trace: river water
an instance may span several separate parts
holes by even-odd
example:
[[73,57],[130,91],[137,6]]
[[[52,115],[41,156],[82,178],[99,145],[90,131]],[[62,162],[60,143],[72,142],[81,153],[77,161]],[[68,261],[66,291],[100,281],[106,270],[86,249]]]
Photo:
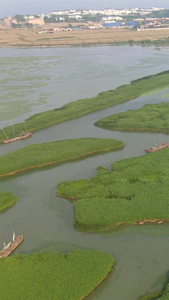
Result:
[[[89,178],[95,174],[97,166],[111,167],[112,162],[134,156],[144,155],[144,149],[150,147],[156,143],[156,138],[154,134],[144,133],[130,133],[107,131],[93,126],[98,119],[112,114],[130,109],[136,109],[147,103],[154,103],[169,101],[169,90],[166,90],[143,96],[128,102],[72,120],[56,125],[33,134],[30,138],[7,145],[0,145],[0,155],[23,147],[32,143],[39,143],[71,138],[90,137],[113,138],[122,140],[125,145],[124,149],[60,165],[56,167],[45,168],[4,179],[0,181],[0,190],[10,191],[19,197],[18,202],[6,211],[0,214],[0,222],[3,229],[0,234],[0,240],[1,244],[7,237],[11,238],[11,232],[10,223],[15,228],[16,234],[24,234],[24,242],[15,251],[24,254],[42,250],[70,251],[76,249],[95,249],[111,253],[116,262],[115,268],[109,276],[87,299],[93,300],[98,299],[137,300],[140,296],[162,287],[166,280],[169,268],[168,262],[169,240],[169,224],[137,226],[122,226],[111,232],[96,234],[89,234],[75,230],[73,223],[73,205],[66,200],[56,196],[56,185],[63,180],[71,180],[83,178]],[[64,104],[76,100],[94,96],[103,91],[113,89],[132,80],[169,69],[168,55],[169,48],[165,47],[158,50],[153,47],[140,47],[134,46],[104,47],[51,49],[0,49],[0,81],[1,85],[0,104],[0,129],[10,124],[23,121],[32,114],[62,106]],[[168,141],[168,137],[162,134],[158,134],[158,143]]]

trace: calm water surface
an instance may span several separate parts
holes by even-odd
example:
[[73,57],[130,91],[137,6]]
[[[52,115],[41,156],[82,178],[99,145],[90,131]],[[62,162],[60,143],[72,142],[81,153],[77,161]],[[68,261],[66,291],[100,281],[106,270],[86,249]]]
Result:
[[[73,224],[73,205],[66,200],[56,196],[56,188],[58,183],[64,180],[71,180],[90,177],[96,174],[96,168],[100,165],[110,168],[112,162],[134,156],[144,155],[144,149],[156,144],[156,135],[145,133],[130,133],[107,131],[93,126],[94,122],[100,118],[119,112],[138,108],[147,103],[156,103],[169,100],[169,91],[165,90],[151,95],[143,96],[129,102],[51,127],[33,134],[31,138],[6,145],[0,145],[0,155],[23,147],[31,143],[39,143],[71,138],[88,137],[116,138],[124,141],[126,147],[122,150],[92,157],[70,163],[26,173],[21,176],[16,176],[0,181],[0,190],[10,191],[19,197],[19,201],[8,210],[0,214],[0,219],[2,231],[0,237],[1,244],[7,237],[11,238],[11,229],[9,224],[13,225],[17,234],[24,234],[24,241],[16,251],[23,254],[44,249],[62,251],[68,251],[80,248],[96,249],[111,253],[116,261],[116,267],[106,280],[87,298],[91,300],[97,299],[136,300],[140,296],[159,288],[165,283],[169,267],[167,263],[169,248],[169,224],[140,226],[123,226],[110,233],[88,234],[75,230]],[[113,89],[122,84],[128,83],[132,80],[169,69],[168,56],[169,48],[162,48],[159,52],[152,47],[102,47],[55,49],[0,49],[0,81],[1,85],[0,102],[0,129],[9,124],[22,121],[32,114],[54,108],[75,100],[94,96],[104,90]],[[168,137],[159,133],[158,142],[168,141]]]

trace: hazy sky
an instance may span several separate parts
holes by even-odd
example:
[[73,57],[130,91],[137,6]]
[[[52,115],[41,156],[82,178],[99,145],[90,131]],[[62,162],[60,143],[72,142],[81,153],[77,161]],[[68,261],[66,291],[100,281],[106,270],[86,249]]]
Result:
[[55,10],[76,9],[80,8],[89,9],[120,8],[138,7],[145,8],[158,7],[169,8],[169,0],[0,0],[0,17],[9,16],[13,16],[16,14],[36,14],[47,13],[51,12]]

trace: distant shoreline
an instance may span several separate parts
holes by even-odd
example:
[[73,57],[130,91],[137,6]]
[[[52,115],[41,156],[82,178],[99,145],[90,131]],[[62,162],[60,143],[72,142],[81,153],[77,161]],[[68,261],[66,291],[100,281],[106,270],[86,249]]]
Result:
[[[122,28],[112,29],[103,29],[85,30],[81,31],[77,30],[69,31],[54,31],[53,34],[44,33],[39,35],[37,29],[15,29],[8,27],[0,26],[0,48],[34,48],[77,47],[104,46],[137,45],[142,45],[144,46],[149,45],[158,46],[169,45],[169,28],[165,29],[136,31],[136,30]],[[52,24],[51,26],[57,26]]]

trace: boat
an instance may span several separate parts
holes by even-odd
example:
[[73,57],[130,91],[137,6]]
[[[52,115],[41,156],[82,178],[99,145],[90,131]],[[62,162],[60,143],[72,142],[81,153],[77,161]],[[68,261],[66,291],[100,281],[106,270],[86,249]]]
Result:
[[11,139],[4,140],[3,143],[8,144],[8,143],[23,139],[28,137],[33,133],[29,132],[26,132],[28,133],[24,133],[20,134],[17,136]]
[[20,235],[16,237],[15,238],[15,234],[13,234],[13,241],[8,243],[6,246],[4,243],[4,246],[2,250],[0,250],[0,258],[6,257],[10,255],[19,245],[23,240],[23,236],[21,235]]
[[5,129],[2,129],[4,134],[6,138],[7,139],[3,141],[4,144],[8,144],[8,143],[23,139],[28,137],[32,134],[31,132],[27,132],[26,128],[26,124],[25,126],[25,130],[26,132],[21,133],[17,136],[15,136],[14,128],[13,127],[11,123],[11,126],[14,137],[10,139],[9,139],[4,130]]
[[168,147],[168,143],[166,142],[162,144],[154,147],[152,147],[149,149],[145,149],[145,151],[149,153],[149,152],[153,152],[164,148]]

